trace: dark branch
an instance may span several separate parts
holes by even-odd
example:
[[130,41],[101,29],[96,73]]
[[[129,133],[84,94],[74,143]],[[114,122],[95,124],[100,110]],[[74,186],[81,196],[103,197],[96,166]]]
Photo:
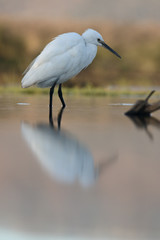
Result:
[[149,104],[148,101],[151,96],[152,96],[155,91],[156,90],[151,91],[150,93],[145,100],[138,100],[135,104],[130,110],[125,113],[125,115],[132,116],[150,116],[151,113],[158,110],[159,108],[160,110],[160,101],[154,102],[156,103]]

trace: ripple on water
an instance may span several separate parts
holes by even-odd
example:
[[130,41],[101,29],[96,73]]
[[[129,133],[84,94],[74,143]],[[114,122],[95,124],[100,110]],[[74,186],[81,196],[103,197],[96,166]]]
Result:
[[135,104],[131,103],[112,103],[108,105],[115,106],[133,106]]
[[30,105],[30,103],[16,103],[17,105],[21,105],[26,106]]

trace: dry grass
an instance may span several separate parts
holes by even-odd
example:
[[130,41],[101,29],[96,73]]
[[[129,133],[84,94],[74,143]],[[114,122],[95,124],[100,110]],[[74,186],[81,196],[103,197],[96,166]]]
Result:
[[[74,31],[81,33],[87,28],[90,27],[95,29],[102,33],[103,36],[107,43],[117,51],[122,56],[122,60],[118,59],[110,53],[105,51],[104,49],[99,49],[97,56],[92,65],[80,74],[75,79],[68,81],[65,85],[69,87],[76,86],[83,87],[87,85],[97,86],[120,85],[159,85],[160,73],[159,69],[160,63],[160,33],[158,24],[149,24],[145,23],[140,25],[136,24],[134,25],[130,24],[126,25],[115,25],[112,23],[96,22],[98,23],[84,22],[75,22],[71,21],[65,22],[57,22],[53,23],[49,22],[38,22],[20,21],[16,20],[11,22],[10,20],[2,19],[0,20],[0,50],[1,50],[4,31],[1,30],[5,30],[6,37],[8,36],[10,40],[6,48],[3,46],[4,53],[9,56],[2,56],[2,50],[0,53],[0,83],[3,84],[17,82],[21,80],[21,74],[29,63],[43,48],[52,38],[63,32]],[[21,46],[17,44],[20,42]]]

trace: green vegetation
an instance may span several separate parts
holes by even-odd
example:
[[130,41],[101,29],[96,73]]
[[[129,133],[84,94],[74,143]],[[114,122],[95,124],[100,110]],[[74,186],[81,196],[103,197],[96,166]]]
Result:
[[[84,93],[90,94],[89,89],[87,86],[96,87],[96,90],[90,89],[96,93],[96,92],[100,95],[106,94],[105,89],[112,85],[120,86],[124,86],[128,87],[132,85],[141,86],[159,85],[160,73],[159,69],[160,63],[160,37],[159,26],[149,25],[142,25],[114,26],[113,26],[103,31],[95,26],[90,26],[103,33],[103,36],[107,43],[112,47],[122,56],[122,60],[120,60],[110,53],[103,49],[99,49],[97,56],[93,63],[90,67],[83,71],[78,76],[64,84],[66,88],[75,87],[84,87]],[[62,32],[73,31],[73,29],[80,33],[88,27],[84,26],[71,26],[71,29],[64,25],[59,26],[47,25],[48,26],[39,24],[39,26],[29,23],[18,23],[0,22],[0,85],[4,86],[16,84],[20,84],[23,72],[28,65],[33,59],[53,37]],[[49,90],[36,90],[33,88],[21,91],[29,93],[41,92],[45,93]]]
[[[148,94],[150,90],[138,89],[133,89],[128,87],[116,88],[105,88],[99,87],[88,86],[81,88],[77,87],[71,88],[64,87],[63,90],[63,94],[66,95],[86,96],[93,96],[104,97],[104,96],[108,97],[112,97],[125,96],[123,97],[130,96],[144,96],[144,97]],[[0,89],[0,94],[24,94],[28,95],[32,94],[36,95],[41,94],[48,95],[49,91],[49,89],[47,88],[41,89],[43,88],[37,88],[35,87],[23,89],[21,87],[17,86],[13,85],[15,86],[1,86]],[[157,92],[154,95],[154,96],[159,95]],[[55,94],[57,94],[57,91],[55,91]]]

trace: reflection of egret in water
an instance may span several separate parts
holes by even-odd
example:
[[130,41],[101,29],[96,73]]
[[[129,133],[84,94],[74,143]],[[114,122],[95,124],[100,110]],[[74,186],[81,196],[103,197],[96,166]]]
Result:
[[75,182],[77,180],[84,186],[88,186],[92,185],[95,181],[97,177],[104,168],[106,166],[110,165],[113,159],[109,159],[103,162],[97,166],[94,166],[94,161],[92,155],[85,145],[75,138],[68,133],[60,130],[61,119],[63,111],[62,108],[58,116],[58,129],[55,128],[52,119],[50,119],[50,125],[46,124],[38,124],[34,126],[27,123],[22,123],[22,132],[24,137],[28,144],[31,148],[40,161],[42,165],[50,174],[52,176],[59,181],[71,183]]
[[148,116],[136,116],[132,115],[134,116],[128,116],[132,121],[138,129],[144,129],[147,134],[151,140],[152,138],[153,140],[153,134],[149,131],[148,126],[153,126],[157,128],[158,129],[160,129],[160,121],[154,117]]

